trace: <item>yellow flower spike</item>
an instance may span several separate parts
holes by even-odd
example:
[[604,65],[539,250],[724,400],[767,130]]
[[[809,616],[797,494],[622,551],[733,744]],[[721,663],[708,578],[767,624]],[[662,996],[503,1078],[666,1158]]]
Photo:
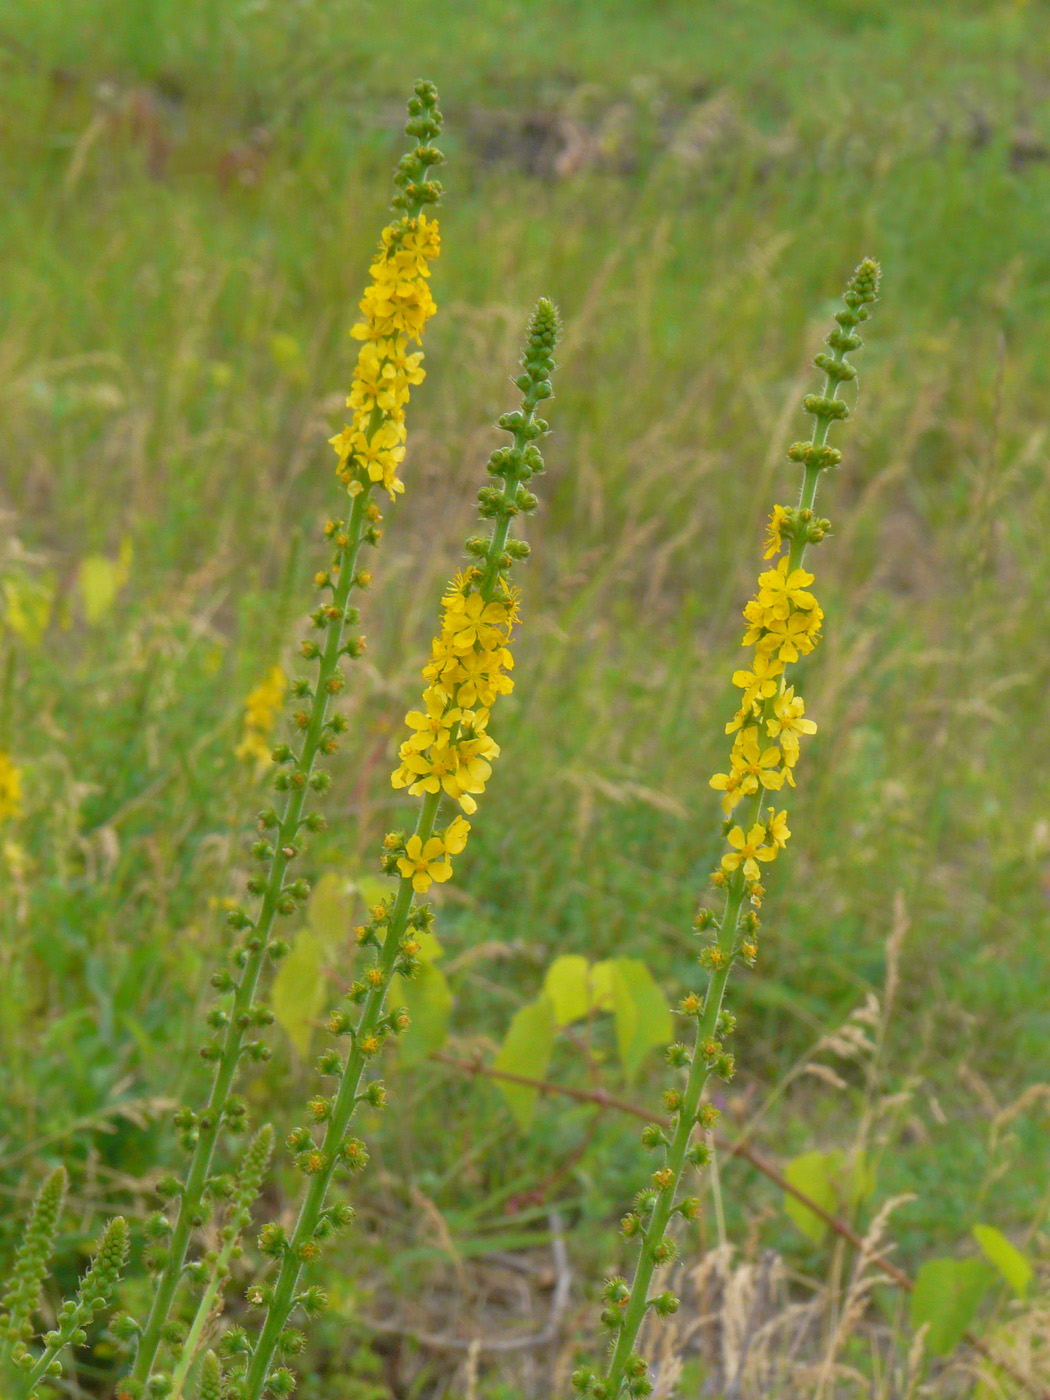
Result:
[[677,1301],[672,1294],[652,1294],[653,1273],[670,1257],[667,1229],[681,1205],[676,1198],[687,1163],[701,1168],[710,1157],[706,1144],[694,1141],[694,1125],[708,1126],[701,1103],[710,1073],[729,1078],[733,1069],[731,1054],[704,1057],[703,1049],[724,1041],[733,1020],[722,1008],[726,987],[736,957],[750,964],[757,956],[757,913],[763,899],[762,866],[775,860],[790,836],[786,812],[767,807],[767,821],[761,819],[766,791],[793,785],[792,768],[798,757],[800,736],[814,732],[801,701],[784,682],[785,667],[815,649],[823,614],[809,587],[814,577],[802,567],[807,545],[825,539],[830,525],[812,513],[819,473],[838,464],[841,454],[825,442],[831,424],[849,415],[838,389],[856,375],[846,356],[862,344],[856,330],[868,317],[877,292],[878,267],[867,259],[851,279],[827,342],[832,354],[819,353],[815,362],[826,376],[822,395],[807,395],[802,405],[815,419],[812,439],[789,447],[788,456],[805,467],[798,507],[774,506],[763,547],[765,561],[782,556],[760,574],[758,589],[746,608],[744,646],[754,648],[750,665],[733,673],[733,684],[743,691],[740,708],[725,732],[735,736],[728,770],[710,779],[727,813],[743,803],[744,813],[728,830],[727,849],[709,882],[724,891],[725,906],[720,920],[702,920],[712,939],[698,957],[710,980],[696,1022],[695,1051],[679,1046],[669,1060],[686,1072],[673,1100],[676,1106],[659,1181],[660,1197],[652,1203],[632,1281],[610,1280],[604,1297],[618,1301],[618,1315],[610,1323],[608,1307],[603,1318],[615,1333],[611,1354],[600,1375],[582,1367],[573,1378],[584,1396],[621,1400],[626,1393],[640,1394],[649,1367],[634,1348],[647,1311],[662,1299],[670,1312]]
[[284,702],[288,684],[287,677],[280,666],[274,666],[264,680],[249,693],[244,702],[244,721],[242,738],[235,750],[236,758],[262,768],[270,762],[271,737]]

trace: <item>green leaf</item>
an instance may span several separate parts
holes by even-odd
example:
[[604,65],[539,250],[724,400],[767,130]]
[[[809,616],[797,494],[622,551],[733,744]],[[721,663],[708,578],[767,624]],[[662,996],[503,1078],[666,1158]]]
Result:
[[548,969],[544,980],[544,989],[551,999],[554,1009],[556,1024],[559,1028],[587,1016],[593,1001],[591,990],[588,959],[578,955],[565,955],[555,959]]
[[[792,1159],[784,1168],[785,1180],[831,1214],[836,1210],[837,1200],[834,1178],[842,1163],[841,1153],[837,1151],[827,1153],[815,1149]],[[784,1192],[784,1210],[805,1237],[815,1244],[821,1244],[829,1227],[818,1215],[790,1194]]]
[[595,963],[590,970],[590,991],[595,1011],[614,1011],[614,998],[613,985],[615,964],[612,959]]
[[370,874],[363,874],[355,877],[354,882],[357,891],[366,907],[370,907],[382,901],[393,892],[398,882],[394,879],[382,877]]
[[399,1057],[403,1065],[417,1065],[433,1050],[440,1048],[446,1041],[453,1000],[449,985],[443,973],[429,962],[424,960],[413,978],[406,979],[397,974],[392,976],[388,1001],[391,1006],[404,1005],[412,1018],[410,1032],[398,1042]]
[[443,947],[435,935],[426,929],[415,932],[415,939],[419,946],[419,950],[416,956],[422,963],[431,963],[438,960],[445,955]]
[[322,970],[324,947],[318,935],[310,929],[302,929],[296,937],[290,952],[280,965],[272,986],[271,1003],[276,1020],[288,1036],[300,1057],[305,1057],[308,1051],[313,1025],[320,1015],[326,998],[326,985]]
[[349,931],[355,896],[355,884],[344,876],[329,872],[322,876],[312,890],[306,909],[306,917],[311,929],[318,937],[327,954],[331,956],[344,944]]
[[[534,1001],[519,1010],[512,1019],[506,1038],[493,1063],[493,1069],[541,1080],[546,1074],[554,1042],[556,1019],[553,1001],[545,991]],[[528,1131],[535,1111],[538,1089],[497,1079],[498,1086],[506,1100],[522,1132]]]
[[985,1256],[996,1268],[1019,1298],[1023,1298],[1026,1294],[1034,1273],[1033,1266],[1026,1256],[1004,1235],[994,1227],[978,1224],[973,1227],[972,1234]]
[[926,1345],[929,1352],[936,1355],[947,1355],[956,1347],[973,1319],[981,1299],[987,1291],[994,1276],[986,1263],[976,1259],[959,1260],[944,1258],[927,1261],[919,1270],[911,1297],[911,1322],[915,1329],[929,1323]]
[[619,1052],[627,1082],[633,1081],[647,1053],[655,1047],[668,1045],[672,1038],[672,1022],[666,999],[645,964],[639,960],[620,958],[612,961],[612,995]]

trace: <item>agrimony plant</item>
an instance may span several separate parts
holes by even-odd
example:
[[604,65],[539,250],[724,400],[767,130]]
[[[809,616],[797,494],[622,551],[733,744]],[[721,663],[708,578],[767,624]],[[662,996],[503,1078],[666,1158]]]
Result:
[[710,786],[721,792],[727,849],[710,881],[725,896],[721,915],[701,908],[693,927],[708,940],[698,959],[708,978],[704,992],[687,992],[676,1009],[693,1027],[692,1044],[674,1043],[667,1050],[669,1064],[682,1072],[678,1083],[663,1093],[672,1131],[653,1123],[643,1130],[641,1143],[661,1160],[621,1223],[624,1237],[639,1241],[633,1280],[616,1277],[605,1282],[601,1322],[612,1338],[609,1362],[600,1374],[586,1364],[573,1372],[573,1385],[580,1393],[604,1400],[648,1395],[652,1389],[646,1361],[635,1349],[639,1330],[649,1308],[664,1317],[676,1312],[680,1302],[672,1291],[649,1292],[655,1272],[675,1258],[676,1246],[669,1228],[676,1213],[692,1220],[699,1213],[698,1199],[679,1195],[686,1166],[703,1167],[712,1153],[705,1136],[718,1119],[717,1108],[701,1100],[710,1074],[729,1080],[735,1061],[722,1042],[734,1029],[734,1017],[722,1007],[727,983],[736,960],[753,966],[758,952],[759,910],[763,901],[762,866],[776,860],[789,838],[787,815],[770,796],[793,786],[801,739],[816,729],[788,676],[789,667],[817,646],[823,613],[809,587],[814,577],[803,568],[807,546],[821,542],[831,526],[813,512],[820,472],[839,464],[841,453],[826,442],[830,425],[849,416],[838,390],[857,374],[847,357],[862,344],[858,332],[878,294],[878,264],[866,259],[851,278],[834,328],[814,363],[826,375],[823,393],[806,395],[802,407],[815,419],[810,441],[792,444],[787,454],[804,468],[798,505],[773,507],[764,558],[777,561],[759,576],[757,592],[743,611],[748,625],[742,644],[752,650],[748,665],[733,672],[733,683],[742,692],[740,707],[725,729],[734,738],[727,772],[715,775]]
[[[526,483],[544,468],[537,441],[549,428],[536,409],[550,395],[558,316],[550,302],[541,299],[530,322],[518,385],[523,395],[520,408],[501,417],[499,426],[512,434],[513,443],[492,453],[487,470],[500,483],[479,491],[479,515],[492,522],[489,535],[475,535],[465,542],[471,563],[452,580],[441,601],[441,625],[424,672],[423,708],[405,716],[411,735],[402,745],[392,784],[421,798],[413,832],[391,831],[384,840],[383,870],[400,878],[394,892],[371,908],[369,921],[357,929],[357,942],[370,955],[368,964],[328,1020],[328,1033],[349,1043],[345,1059],[334,1046],[323,1053],[317,1068],[334,1083],[334,1092],[317,1094],[307,1105],[308,1121],[292,1131],[287,1142],[307,1183],[296,1223],[290,1235],[275,1221],[263,1227],[258,1245],[277,1265],[275,1277],[249,1296],[267,1311],[256,1341],[245,1348],[245,1374],[232,1378],[229,1394],[248,1400],[290,1393],[295,1381],[286,1367],[271,1368],[275,1357],[295,1356],[303,1344],[302,1333],[286,1326],[294,1310],[308,1315],[324,1306],[323,1292],[315,1286],[299,1289],[302,1268],[319,1257],[325,1240],[353,1215],[345,1203],[325,1204],[333,1178],[359,1172],[367,1162],[367,1148],[348,1130],[360,1103],[382,1108],[386,1091],[371,1069],[386,1044],[408,1028],[407,1012],[384,1004],[394,973],[409,979],[419,971],[419,936],[433,925],[432,909],[415,898],[452,877],[451,858],[465,849],[471,827],[461,812],[473,814],[500,750],[487,731],[492,704],[511,689],[509,638],[517,615],[517,595],[507,579],[513,563],[528,556],[528,544],[509,535],[514,516],[532,511],[538,502]],[[439,823],[443,801],[462,810]]]
[[395,218],[383,232],[353,334],[362,343],[347,404],[352,420],[331,440],[338,457],[337,473],[352,501],[347,518],[328,521],[325,533],[335,550],[331,565],[315,579],[324,600],[311,616],[318,637],[303,641],[302,655],[317,666],[315,679],[300,678],[291,685],[297,745],[278,744],[271,754],[279,768],[273,782],[281,804],[259,813],[260,836],[251,849],[261,871],[247,882],[254,908],[233,908],[226,918],[241,938],[233,954],[234,971],[220,970],[211,979],[220,997],[208,1017],[213,1032],[200,1054],[214,1068],[210,1091],[203,1109],[182,1108],[176,1116],[177,1130],[191,1158],[182,1180],[170,1175],[160,1184],[163,1193],[178,1204],[173,1224],[160,1212],[147,1225],[158,1279],[142,1330],[126,1322],[124,1332],[138,1332],[135,1360],[121,1393],[137,1398],[147,1387],[165,1395],[172,1380],[155,1366],[162,1340],[179,1346],[183,1328],[171,1317],[192,1236],[227,1183],[211,1169],[222,1130],[236,1135],[245,1128],[246,1105],[233,1091],[242,1060],[266,1060],[270,1049],[253,1034],[273,1021],[273,1012],[256,998],[265,963],[281,959],[289,945],[275,930],[278,917],[292,915],[310,894],[306,880],[288,878],[301,852],[304,833],[324,827],[323,817],[306,811],[307,796],[325,792],[331,780],[318,761],[336,750],[347,723],[340,713],[328,714],[330,703],[344,685],[343,659],[361,656],[365,639],[352,630],[360,618],[350,596],[371,583],[368,570],[357,565],[362,548],[379,544],[381,513],[371,494],[380,485],[393,500],[404,488],[396,472],[405,452],[405,411],[411,388],[423,380],[422,354],[409,348],[419,342],[435,306],[428,284],[429,266],[440,250],[438,225],[425,211],[439,201],[442,186],[429,173],[444,159],[432,143],[442,127],[435,88],[421,81],[410,103],[406,130],[415,145],[401,160],[396,175]]

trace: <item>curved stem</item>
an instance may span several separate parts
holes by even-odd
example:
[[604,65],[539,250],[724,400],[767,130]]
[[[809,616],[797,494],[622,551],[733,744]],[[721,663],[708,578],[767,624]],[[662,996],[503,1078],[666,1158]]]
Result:
[[[281,1335],[296,1302],[296,1294],[303,1263],[314,1239],[329,1188],[340,1159],[337,1154],[359,1101],[361,1080],[369,1057],[363,1048],[377,1030],[413,904],[414,892],[411,878],[401,879],[376,965],[380,974],[365,998],[339,1088],[327,1122],[320,1150],[321,1169],[311,1175],[292,1235],[285,1248],[263,1325],[249,1362],[244,1384],[244,1400],[258,1400],[266,1385],[274,1355],[280,1348]],[[498,514],[483,560],[480,591],[486,601],[491,601],[501,574],[498,562],[506,547],[512,510]],[[433,832],[441,797],[441,789],[424,797],[414,832],[424,845]],[[528,444],[537,402],[527,395],[520,427],[514,431],[515,443],[520,452]],[[523,475],[510,469],[505,476],[502,494],[505,502],[513,502]]]

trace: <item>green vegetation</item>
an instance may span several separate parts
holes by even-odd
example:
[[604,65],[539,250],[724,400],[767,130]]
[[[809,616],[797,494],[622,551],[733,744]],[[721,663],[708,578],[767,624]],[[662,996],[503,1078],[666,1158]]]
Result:
[[[239,757],[246,697],[280,662],[290,676],[334,489],[330,447],[358,348],[347,334],[386,205],[404,95],[423,73],[443,92],[447,189],[425,384],[414,392],[404,500],[388,510],[375,590],[361,605],[369,649],[345,695],[354,743],[334,760],[328,831],[312,841],[301,986],[285,986],[287,1005],[304,1007],[322,969],[333,997],[352,980],[352,925],[376,896],[375,850],[404,807],[388,780],[445,579],[454,572],[526,317],[540,290],[559,302],[565,329],[541,510],[531,524],[514,692],[500,703],[501,759],[441,907],[424,1044],[490,1066],[516,1012],[532,1004],[556,956],[636,960],[671,998],[695,983],[697,948],[683,937],[723,848],[709,776],[723,765],[740,628],[770,507],[796,489],[784,448],[806,430],[799,404],[838,292],[862,255],[878,257],[886,275],[876,325],[860,362],[860,412],[841,434],[846,466],[821,485],[834,532],[818,558],[826,642],[798,670],[817,733],[791,806],[792,843],[770,887],[758,971],[733,979],[740,1071],[724,1096],[725,1136],[753,1130],[754,1145],[864,1227],[889,1197],[914,1192],[887,1227],[910,1274],[938,1256],[980,1257],[972,1226],[1002,1230],[1046,1276],[1046,1097],[1024,1091],[1045,1077],[1050,914],[1048,659],[1040,600],[1050,591],[1047,481],[1050,141],[1042,68],[1050,17],[1036,4],[930,3],[463,3],[437,15],[400,3],[48,2],[0,8],[3,284],[0,288],[0,508],[0,745],[21,772],[20,812],[0,825],[0,1186],[0,1254],[45,1175],[64,1160],[75,1204],[58,1239],[61,1290],[70,1295],[102,1217],[121,1212],[135,1231],[154,1206],[155,1167],[177,1162],[170,1106],[196,1090],[207,977],[228,944],[224,904],[243,889],[262,784]],[[386,1071],[399,1111],[368,1122],[370,1196],[345,1244],[301,1394],[329,1399],[470,1390],[465,1351],[390,1340],[532,1329],[493,1270],[513,1252],[534,1281],[553,1237],[586,1292],[630,1256],[612,1232],[645,1172],[630,1117],[551,1095],[537,1099],[527,1132],[495,1085],[409,1048]],[[835,1278],[845,1255],[746,1163],[725,1157],[690,1240],[776,1250],[799,1275]],[[599,1015],[556,1043],[547,1078],[651,1105],[665,1076],[657,1057],[625,1054],[615,1017]],[[282,1139],[312,1084],[310,1036],[324,996],[246,1091],[252,1118],[273,1117]],[[859,1040],[867,997],[883,998],[890,930],[900,933],[899,983],[877,1063]],[[480,1393],[506,1400],[544,1389],[546,1372],[481,1352]],[[824,1165],[856,1143],[859,1117],[874,1190],[836,1187]],[[99,1337],[78,1354],[76,1384],[104,1389],[113,1343]],[[816,1042],[845,1023],[850,1032],[816,1057],[835,1074],[798,1072]],[[590,1350],[594,1303],[560,1324]],[[272,1219],[298,1182],[281,1153]],[[982,1316],[990,1334],[1013,1315],[993,1294]],[[848,1364],[870,1370],[873,1342],[859,1334]],[[885,1328],[909,1343],[888,1289]]]

